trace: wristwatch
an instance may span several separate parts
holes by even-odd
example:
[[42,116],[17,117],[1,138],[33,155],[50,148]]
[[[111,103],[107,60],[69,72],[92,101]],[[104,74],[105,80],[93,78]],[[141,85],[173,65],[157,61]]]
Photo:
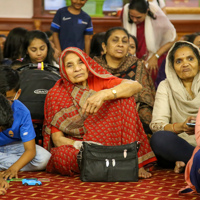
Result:
[[158,60],[160,57],[157,53],[156,53],[155,55]]
[[113,94],[115,99],[117,98],[117,93],[115,89],[111,89],[111,90]]

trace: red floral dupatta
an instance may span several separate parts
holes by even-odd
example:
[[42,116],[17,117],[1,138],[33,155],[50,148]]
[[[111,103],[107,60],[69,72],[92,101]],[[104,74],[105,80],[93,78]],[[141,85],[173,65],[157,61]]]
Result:
[[[86,116],[83,116],[81,112],[81,108],[84,104],[88,97],[92,95],[96,91],[82,87],[84,86],[74,84],[70,82],[66,73],[64,64],[63,59],[67,52],[73,52],[77,54],[81,59],[89,70],[89,74],[88,81],[92,82],[95,81],[95,76],[104,79],[115,79],[115,77],[108,72],[102,67],[98,64],[85,53],[79,49],[74,47],[69,47],[63,51],[60,57],[60,69],[61,79],[57,81],[53,88],[49,90],[45,102],[44,114],[45,116],[43,132],[44,140],[44,147],[48,149],[48,144],[50,139],[51,129],[52,125],[64,133],[66,133],[70,136],[77,138],[82,138],[86,131],[84,125],[84,121],[86,118]],[[94,82],[93,84],[99,84]]]

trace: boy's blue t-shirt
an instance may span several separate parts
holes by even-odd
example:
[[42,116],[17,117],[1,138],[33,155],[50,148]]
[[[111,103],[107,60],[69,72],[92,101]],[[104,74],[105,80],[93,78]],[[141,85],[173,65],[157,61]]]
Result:
[[54,32],[58,32],[59,34],[59,38],[62,51],[63,50],[68,47],[77,47],[81,49],[82,50],[84,50],[85,45],[84,44],[84,36],[87,35],[92,35],[93,33],[93,27],[92,23],[91,18],[88,14],[81,10],[80,14],[76,15],[72,14],[69,12],[67,7],[62,7],[64,8],[59,9],[55,15],[53,20],[51,24],[51,30]]
[[19,141],[26,142],[31,140],[35,138],[36,136],[35,131],[33,126],[31,117],[30,112],[26,107],[26,106],[19,101],[20,100],[15,100],[12,105],[12,106],[14,121],[11,128],[5,130],[1,132],[0,133],[0,146],[6,145],[11,143],[14,142]]

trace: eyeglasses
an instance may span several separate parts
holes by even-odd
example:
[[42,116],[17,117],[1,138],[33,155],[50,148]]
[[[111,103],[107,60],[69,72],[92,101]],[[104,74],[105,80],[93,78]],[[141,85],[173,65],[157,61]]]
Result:
[[13,99],[11,99],[7,98],[8,101],[12,103],[14,102],[14,99],[15,101],[18,93],[18,91],[17,91]]

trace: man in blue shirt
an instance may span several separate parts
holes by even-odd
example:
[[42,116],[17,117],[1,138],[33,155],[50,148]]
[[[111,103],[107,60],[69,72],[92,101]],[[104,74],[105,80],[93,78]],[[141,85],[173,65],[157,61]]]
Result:
[[18,173],[21,169],[21,171],[29,171],[44,170],[47,164],[51,154],[43,148],[35,144],[35,139],[36,135],[33,126],[31,116],[29,111],[18,99],[21,93],[19,77],[17,71],[13,70],[9,67],[0,66],[0,93],[6,96],[7,99],[10,103],[13,114],[13,122],[8,129],[8,125],[0,124],[0,171],[3,171],[2,174],[5,179],[10,178],[18,178]]
[[71,0],[71,5],[67,7],[64,7],[58,10],[54,17],[53,21],[51,25],[51,29],[53,32],[53,37],[56,48],[58,49],[60,53],[66,48],[69,47],[77,47],[84,51],[85,48],[85,52],[89,55],[90,49],[91,36],[93,33],[93,27],[91,19],[91,17],[81,9],[83,7],[87,0]]

